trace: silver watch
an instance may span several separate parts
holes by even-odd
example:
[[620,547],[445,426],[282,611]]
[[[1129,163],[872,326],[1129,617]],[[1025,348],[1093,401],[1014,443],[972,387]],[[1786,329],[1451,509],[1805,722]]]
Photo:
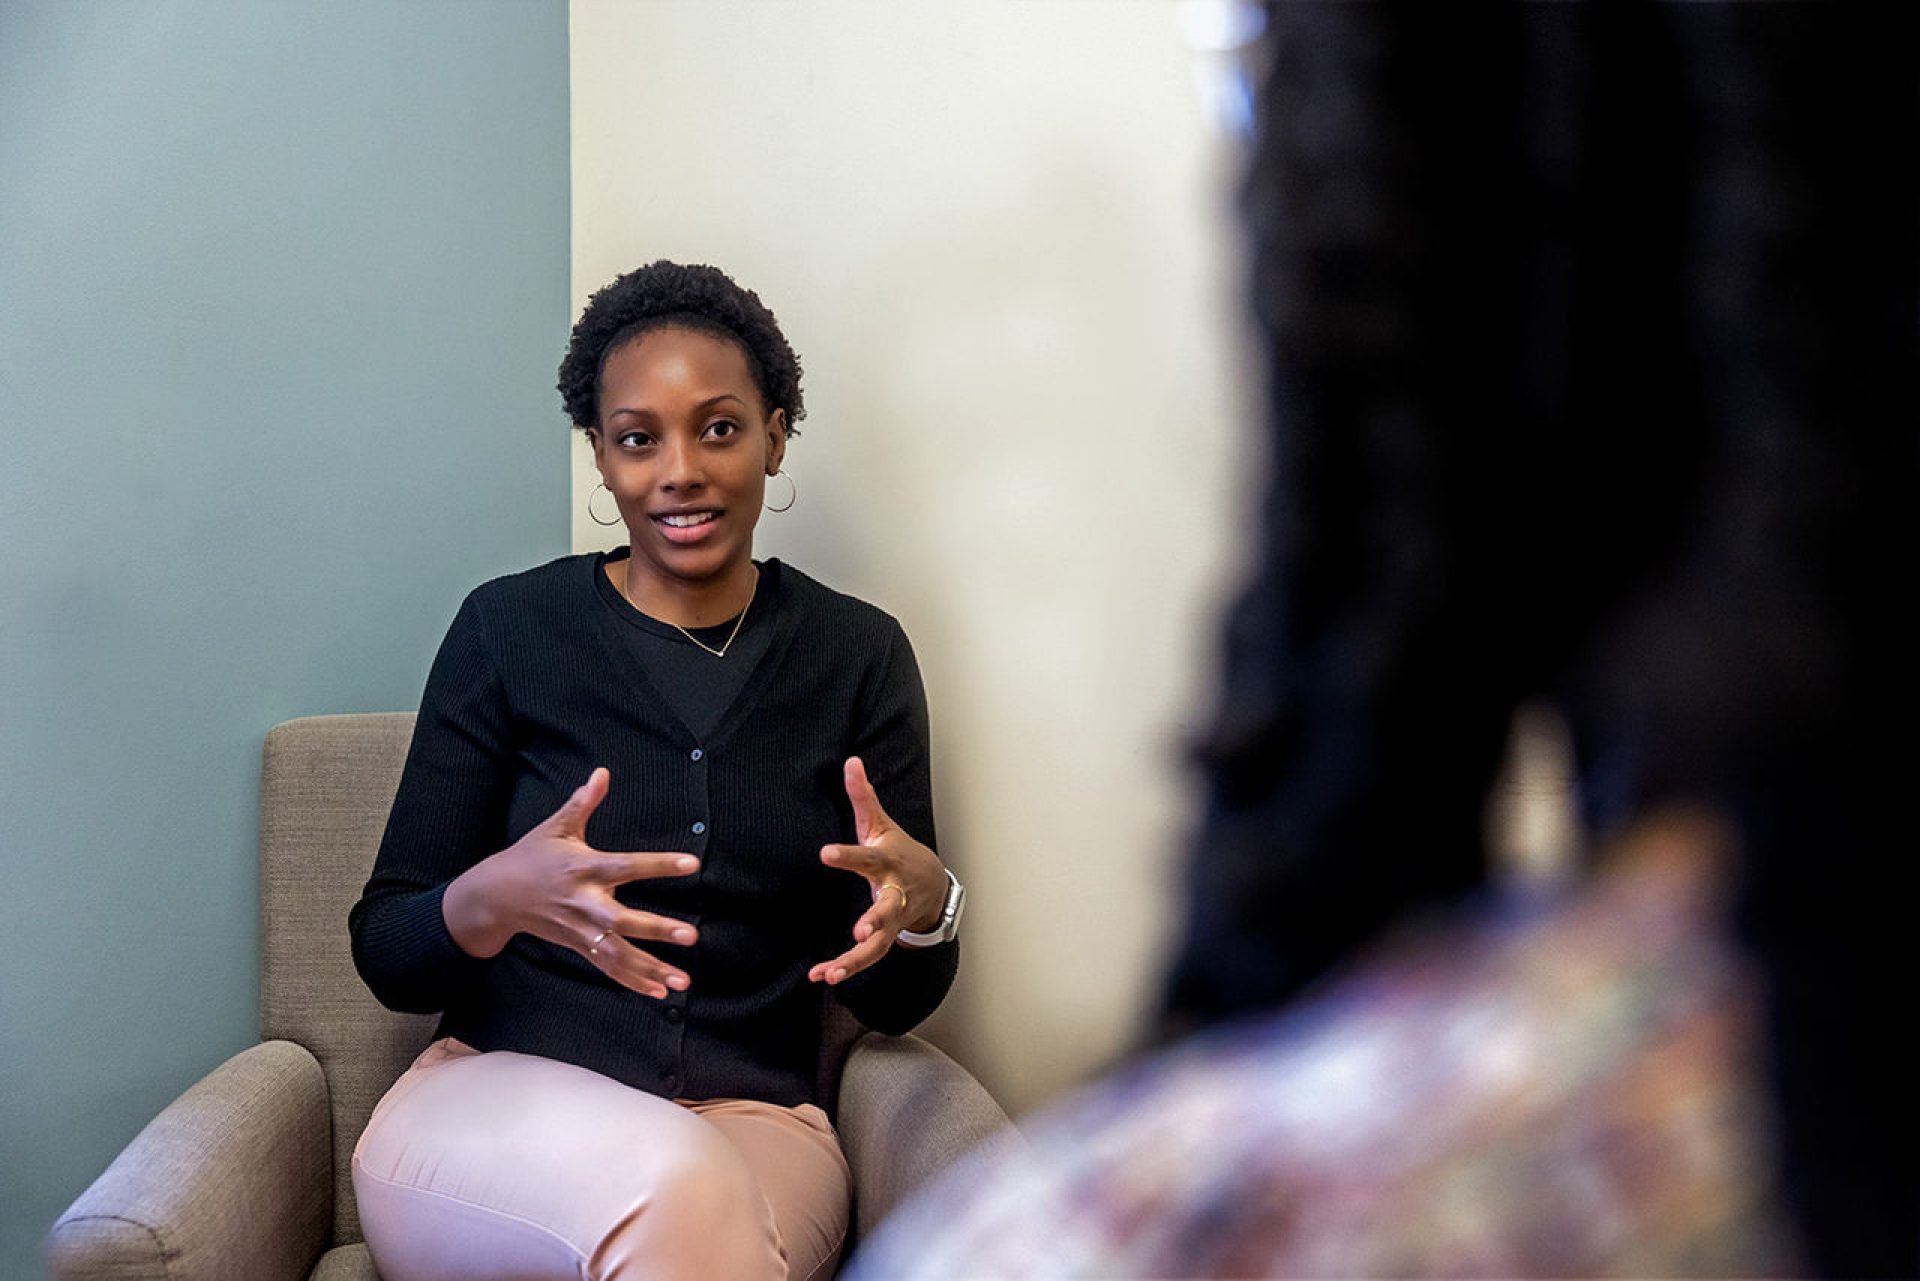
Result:
[[948,942],[956,938],[965,900],[965,889],[951,870],[947,869],[948,888],[938,923],[933,930],[922,932],[900,930],[896,941],[912,947],[928,947]]

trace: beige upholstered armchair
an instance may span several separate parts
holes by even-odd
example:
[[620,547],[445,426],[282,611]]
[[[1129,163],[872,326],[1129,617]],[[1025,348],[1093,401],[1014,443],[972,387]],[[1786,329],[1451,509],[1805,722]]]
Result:
[[[377,1100],[430,1039],[432,1017],[394,1014],[375,1003],[352,967],[345,918],[369,871],[409,741],[413,717],[404,713],[305,718],[277,726],[266,738],[262,786],[261,857],[263,920],[262,1042],[230,1059],[185,1092],[144,1129],[53,1226],[47,1247],[57,1278],[349,1279],[377,1276],[360,1233],[349,1172],[349,1156]],[[843,1014],[830,1018],[822,1073],[838,1078],[838,1128],[855,1180],[855,1237],[878,1222],[898,1200],[970,1146],[1007,1125],[1005,1113],[967,1072],[922,1039],[867,1034]]]

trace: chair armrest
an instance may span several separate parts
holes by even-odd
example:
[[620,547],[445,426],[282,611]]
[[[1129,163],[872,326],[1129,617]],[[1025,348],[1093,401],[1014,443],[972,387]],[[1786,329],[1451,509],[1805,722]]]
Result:
[[855,1042],[844,1066],[838,1101],[838,1133],[853,1174],[856,1237],[865,1237],[906,1197],[980,1142],[1000,1134],[1014,1135],[1006,1113],[969,1072],[938,1049],[916,1036],[892,1037],[870,1032]]
[[47,1240],[48,1262],[59,1281],[146,1278],[307,1278],[325,1243],[331,1212],[331,1135],[326,1081],[314,1055],[291,1041],[269,1041],[237,1054],[187,1090],[149,1123],[55,1223]]

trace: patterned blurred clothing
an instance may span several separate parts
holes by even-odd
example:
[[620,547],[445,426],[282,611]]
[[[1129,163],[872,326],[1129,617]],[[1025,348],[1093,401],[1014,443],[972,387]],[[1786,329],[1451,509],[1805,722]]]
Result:
[[1501,906],[1396,934],[1366,960],[1282,1016],[1230,1025],[1133,1066],[1024,1126],[1030,1146],[976,1154],[887,1225],[853,1264],[855,1278],[1261,1276],[1767,1276],[1802,1271],[1772,1187],[1765,1095],[1752,1063],[1760,1031],[1754,981],[1720,929],[1714,829],[1678,820],[1645,827],[1602,876],[1553,905]]

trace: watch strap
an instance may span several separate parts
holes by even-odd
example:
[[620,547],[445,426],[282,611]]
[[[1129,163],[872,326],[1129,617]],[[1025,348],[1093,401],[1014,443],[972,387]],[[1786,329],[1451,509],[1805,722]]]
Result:
[[957,936],[959,909],[964,893],[963,887],[951,869],[945,869],[949,884],[939,921],[933,930],[922,932],[901,930],[896,937],[896,941],[915,947],[931,947],[950,941]]

